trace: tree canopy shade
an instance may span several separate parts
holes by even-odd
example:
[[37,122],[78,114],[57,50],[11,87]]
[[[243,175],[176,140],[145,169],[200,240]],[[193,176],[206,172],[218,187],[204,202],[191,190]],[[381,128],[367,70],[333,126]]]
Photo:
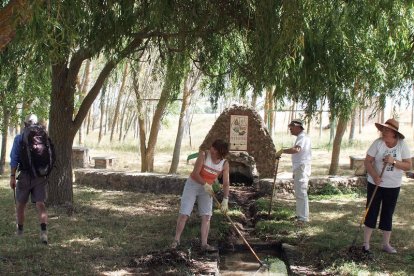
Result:
[[[180,52],[184,60],[192,59],[203,72],[211,78],[208,86],[213,93],[213,98],[223,94],[230,85],[243,92],[253,88],[256,93],[260,93],[264,87],[276,87],[274,97],[279,100],[286,97],[305,103],[308,115],[314,113],[316,104],[322,99],[329,100],[331,109],[339,114],[346,114],[350,105],[355,99],[352,95],[356,78],[368,95],[385,91],[399,83],[400,77],[396,75],[393,81],[385,81],[383,72],[391,72],[390,60],[394,57],[401,58],[406,46],[396,33],[389,45],[398,45],[398,53],[392,54],[393,47],[386,47],[381,55],[384,44],[387,26],[405,29],[409,21],[399,18],[394,22],[394,15],[411,15],[411,2],[382,0],[374,2],[327,0],[323,1],[303,0],[210,0],[183,1],[179,0],[114,0],[110,1],[94,0],[57,0],[44,2],[34,6],[32,19],[25,28],[19,29],[14,42],[28,46],[50,65],[51,75],[51,91],[49,132],[56,145],[57,157],[57,167],[51,175],[49,189],[49,203],[54,204],[71,203],[73,199],[72,184],[71,151],[74,138],[94,101],[111,73],[123,59],[156,49],[157,54],[166,65],[171,64],[173,53]],[[76,103],[76,82],[84,61],[99,58],[105,61],[81,103]],[[184,74],[171,74],[175,71],[170,69],[169,86],[180,83]],[[406,35],[412,34],[410,30],[402,33]],[[374,76],[366,77],[367,72]],[[130,68],[133,73],[137,68]]]
[[[267,43],[266,38],[275,41],[277,35],[265,36],[253,33],[266,31],[261,25],[258,18],[279,18],[281,22],[297,14],[296,9],[287,9],[286,14],[280,12],[283,5],[290,6],[297,1],[253,1],[248,4],[244,1],[140,1],[110,1],[92,0],[88,1],[72,0],[48,1],[34,10],[33,19],[28,27],[20,30],[18,34],[19,42],[29,45],[48,59],[51,65],[51,82],[52,86],[50,112],[49,132],[56,145],[57,157],[57,168],[51,175],[49,189],[49,203],[54,204],[71,203],[73,199],[71,166],[70,159],[73,140],[75,135],[103,84],[111,72],[121,60],[137,52],[146,50],[149,46],[158,48],[161,56],[169,52],[199,49],[213,58],[215,52],[220,52],[221,45],[210,42],[225,41],[230,37],[244,37],[249,34],[247,41],[252,45],[251,50],[261,50],[258,44]],[[75,113],[75,100],[76,80],[83,62],[88,59],[97,57],[103,55],[107,60],[94,83]],[[273,57],[262,52],[256,55],[265,58],[270,67]],[[268,10],[262,5],[274,6],[274,2],[280,7]],[[249,65],[249,72],[256,72],[256,69]],[[283,37],[293,37],[286,32]],[[285,25],[279,22],[280,27]],[[279,51],[273,51],[279,55]],[[206,59],[204,63],[211,61]]]

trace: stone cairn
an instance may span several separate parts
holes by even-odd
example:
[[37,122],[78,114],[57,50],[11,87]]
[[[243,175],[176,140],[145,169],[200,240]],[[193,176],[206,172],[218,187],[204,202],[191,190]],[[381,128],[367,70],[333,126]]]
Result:
[[276,150],[270,135],[261,117],[254,109],[243,106],[233,105],[232,107],[225,109],[216,121],[210,130],[205,139],[200,147],[200,150],[208,150],[215,139],[222,139],[226,141],[230,141],[230,121],[231,115],[241,115],[248,116],[248,129],[247,154],[254,158],[258,174],[259,174],[260,178],[273,177],[274,173],[275,158]]

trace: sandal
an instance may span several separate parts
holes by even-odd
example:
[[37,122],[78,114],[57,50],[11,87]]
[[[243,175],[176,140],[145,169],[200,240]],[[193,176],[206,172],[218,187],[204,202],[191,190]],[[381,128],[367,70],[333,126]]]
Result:
[[207,252],[216,252],[219,250],[213,246],[212,246],[208,244],[205,245],[202,245],[201,248],[202,251]]
[[170,248],[173,249],[177,249],[177,248],[180,244],[180,242],[176,240],[174,240],[171,245]]

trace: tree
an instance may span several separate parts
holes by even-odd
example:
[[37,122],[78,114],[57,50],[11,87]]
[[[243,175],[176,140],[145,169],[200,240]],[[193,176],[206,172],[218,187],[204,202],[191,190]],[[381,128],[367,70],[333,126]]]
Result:
[[194,67],[186,74],[185,78],[182,96],[182,102],[181,109],[179,117],[179,123],[175,143],[171,165],[169,171],[169,173],[173,174],[177,173],[181,148],[181,145],[185,127],[185,125],[189,122],[185,121],[189,118],[188,114],[190,110],[191,102],[194,97],[196,93],[195,89],[201,76],[201,72]]

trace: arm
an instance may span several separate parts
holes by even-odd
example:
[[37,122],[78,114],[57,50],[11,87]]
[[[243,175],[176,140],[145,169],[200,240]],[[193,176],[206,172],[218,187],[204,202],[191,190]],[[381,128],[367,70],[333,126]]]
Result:
[[223,184],[224,198],[228,198],[229,194],[229,188],[230,184],[229,177],[229,162],[227,161],[225,161],[223,169]]
[[284,149],[282,149],[282,153],[289,154],[295,154],[301,151],[301,147],[297,145],[294,146],[290,148]]
[[202,185],[206,184],[205,183],[204,179],[200,176],[200,173],[204,163],[205,157],[205,152],[201,150],[198,156],[194,165],[192,173],[190,175],[192,179]]
[[11,169],[10,178],[10,187],[13,189],[15,189],[16,185],[16,175],[18,163],[19,163],[20,156],[19,148],[20,150],[20,136],[16,136],[13,142],[12,149],[10,155],[10,165]]
[[402,159],[402,161],[397,160],[390,155],[388,155],[384,157],[384,162],[385,162],[391,165],[394,165],[394,167],[400,169],[404,171],[407,171],[411,169],[412,165],[411,157],[410,159]]
[[381,182],[380,172],[377,172],[375,166],[375,158],[367,154],[365,158],[364,164],[366,169],[367,169],[368,174],[372,177],[375,183],[373,184],[379,185]]

